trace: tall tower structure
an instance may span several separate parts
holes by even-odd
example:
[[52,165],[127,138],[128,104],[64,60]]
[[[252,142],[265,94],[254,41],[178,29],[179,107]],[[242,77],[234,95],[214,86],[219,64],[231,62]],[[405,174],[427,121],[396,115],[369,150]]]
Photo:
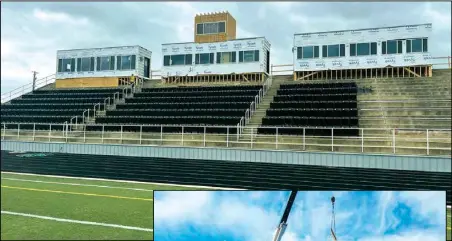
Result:
[[223,42],[236,39],[236,21],[229,12],[214,12],[216,13],[197,14],[195,17],[195,22],[194,43],[204,43]]

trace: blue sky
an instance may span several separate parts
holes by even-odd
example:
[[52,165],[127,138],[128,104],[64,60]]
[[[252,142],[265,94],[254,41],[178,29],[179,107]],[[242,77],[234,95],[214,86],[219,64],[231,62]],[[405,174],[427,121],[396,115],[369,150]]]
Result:
[[[336,198],[336,231],[339,241],[440,241],[445,240],[445,205],[445,192],[303,192],[299,191],[288,221],[288,227],[282,241],[306,241],[329,240],[329,231],[331,219],[331,205],[330,198],[333,194]],[[284,191],[203,191],[184,192],[178,191],[155,192],[154,224],[155,241],[205,241],[258,241],[271,240],[282,215],[290,192]]]
[[451,54],[451,2],[445,2],[280,2],[116,2],[2,2],[1,13],[1,81],[2,93],[31,82],[32,77],[31,70],[39,71],[38,77],[44,77],[54,73],[56,68],[56,51],[62,49],[72,49],[130,45],[140,45],[152,51],[152,69],[160,69],[162,64],[161,45],[165,43],[185,42],[194,41],[194,16],[198,13],[229,11],[237,21],[237,38],[265,36],[271,44],[271,64],[292,64],[293,33],[339,30],[424,23],[433,23],[431,52],[432,56],[446,56]]

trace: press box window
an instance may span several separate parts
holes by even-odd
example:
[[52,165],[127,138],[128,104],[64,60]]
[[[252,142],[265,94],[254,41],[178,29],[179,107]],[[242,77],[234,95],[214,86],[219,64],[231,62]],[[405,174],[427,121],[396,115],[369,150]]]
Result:
[[428,52],[427,39],[425,38],[423,39],[410,39],[406,40],[406,53],[424,52]]
[[70,58],[66,59],[59,59],[58,62],[58,72],[62,73],[65,72],[75,72],[75,68],[76,60],[75,58]]
[[253,50],[255,51],[250,50],[252,51],[239,51],[239,62],[244,62],[242,63],[250,62],[254,62],[259,61],[259,50]]
[[214,53],[204,53],[202,54],[196,54],[195,57],[195,64],[213,64],[214,62]]
[[103,57],[97,57],[97,66],[96,70],[98,71],[102,71],[113,70],[115,69],[115,57],[113,56],[107,56]]
[[335,45],[323,45],[322,48],[322,57],[344,57],[345,55],[345,44],[337,44]]
[[192,54],[187,54],[183,55],[165,55],[164,58],[164,66],[168,66],[187,65],[192,65]]
[[351,57],[356,56],[361,56],[376,55],[377,53],[377,44],[376,42],[372,42],[370,43],[362,43],[350,44],[350,55]]
[[319,58],[319,46],[307,46],[303,47],[297,47],[297,59],[304,59]]
[[403,49],[402,49],[403,47],[402,40],[389,40],[387,41],[383,41],[382,44],[382,54],[401,54]]
[[217,54],[217,58],[216,63],[219,64],[232,63],[236,63],[236,52],[218,52]]
[[84,58],[77,58],[77,72],[85,72],[94,71],[94,57],[88,57]]
[[198,35],[203,34],[210,34],[225,33],[225,22],[215,22],[211,23],[201,23],[197,24],[196,28],[196,32]]
[[130,55],[128,56],[118,56],[117,59],[117,70],[134,70],[135,68],[136,60],[136,56],[134,55]]

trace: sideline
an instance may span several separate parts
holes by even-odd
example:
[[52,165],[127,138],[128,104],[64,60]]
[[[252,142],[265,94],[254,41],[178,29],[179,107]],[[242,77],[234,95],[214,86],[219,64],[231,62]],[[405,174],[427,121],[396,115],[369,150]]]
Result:
[[1,185],[1,188],[17,189],[21,190],[32,191],[44,192],[59,193],[65,194],[82,195],[87,196],[104,197],[122,199],[136,200],[147,201],[153,201],[153,199],[140,198],[132,197],[119,196],[111,195],[106,195],[89,193],[75,192],[70,192],[53,190],[43,189],[28,188],[18,187],[11,186]]
[[97,187],[103,188],[122,189],[127,190],[142,191],[153,192],[153,190],[147,189],[134,188],[120,187],[108,186],[102,185],[82,184],[78,183],[74,183],[54,182],[49,181],[31,180],[27,179],[9,178],[3,177],[0,179],[17,181],[30,182],[40,183],[53,184],[65,185],[78,186]]
[[99,178],[76,177],[65,176],[53,175],[47,175],[39,174],[27,173],[7,172],[3,171],[0,173],[19,175],[38,176],[47,177],[64,178],[71,179],[88,180],[107,181],[123,183],[129,183],[146,184],[155,185],[168,186],[181,187],[202,188],[218,190],[246,190],[248,189],[228,188],[219,187],[203,186],[194,185],[174,184],[162,183],[148,182],[134,181],[122,180],[118,180]]
[[68,219],[57,218],[53,217],[36,215],[24,213],[5,211],[1,211],[2,216],[4,214],[20,216],[49,220],[61,222],[75,223],[88,225],[92,225],[108,227],[119,228],[133,230],[149,232],[153,232],[153,229],[142,228],[138,227],[120,225],[114,224],[100,223],[96,222],[84,221]]

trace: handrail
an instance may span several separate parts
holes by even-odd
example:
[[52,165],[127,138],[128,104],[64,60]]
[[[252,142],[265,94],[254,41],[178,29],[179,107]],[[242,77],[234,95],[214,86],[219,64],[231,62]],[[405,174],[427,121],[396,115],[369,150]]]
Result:
[[[5,103],[13,99],[21,96],[25,94],[29,93],[33,91],[33,82],[26,84],[10,91],[1,94],[1,103]],[[46,85],[54,82],[55,80],[55,74],[54,74],[47,76],[40,79],[36,80],[35,85],[35,89],[37,89]]]
[[[124,87],[122,89],[122,98],[126,98],[127,97],[129,93],[129,88],[130,90],[130,94],[135,93],[135,91],[137,91],[136,85],[140,85],[140,89],[138,90],[141,90],[141,86],[143,85],[143,78],[145,77],[139,76],[135,77],[137,78],[136,84],[132,87],[132,83],[130,83]],[[94,119],[96,116],[96,111],[99,111],[100,111],[100,107],[103,103],[104,105],[104,111],[106,111],[107,105],[107,99],[108,101],[108,105],[110,105],[111,104],[110,99],[111,101],[110,97],[108,97],[103,100],[95,104],[94,104],[92,117],[93,116]],[[88,118],[89,120],[90,114],[90,108],[83,110],[82,117],[82,123],[85,123]],[[120,100],[120,91],[113,93],[113,103]],[[72,121],[74,118],[77,125],[77,116],[70,118],[70,122],[72,125]],[[124,86],[121,84],[128,83],[123,80],[120,80],[120,86]],[[96,110],[96,106],[99,106],[97,110]],[[85,118],[85,113],[87,113],[87,115]]]
[[272,82],[272,77],[270,76],[269,75],[262,85],[262,87],[259,91],[257,95],[255,97],[255,101],[251,102],[249,107],[245,112],[243,123],[241,118],[238,124],[238,125],[241,130],[243,130],[244,125],[248,124],[250,120],[256,109],[257,109],[263,98],[271,86]]
[[[240,122],[235,126],[215,126],[215,130],[223,129],[222,133],[209,133],[205,130],[213,126],[198,126],[199,132],[195,135],[203,134],[203,140],[191,139],[190,143],[200,142],[205,147],[207,143],[214,143],[218,147],[231,147],[231,142],[234,148],[263,148],[261,144],[267,149],[307,151],[318,151],[321,147],[323,151],[360,153],[367,152],[375,152],[375,148],[380,148],[379,153],[406,154],[406,150],[414,150],[413,155],[428,155],[451,156],[451,146],[443,144],[450,144],[451,129],[389,128],[358,128],[304,127],[244,127],[244,116]],[[184,128],[190,125],[148,125],[82,124],[82,128],[74,134],[68,131],[74,126],[80,125],[66,122],[59,124],[23,123],[2,123],[1,139],[16,140],[29,139],[33,133],[33,142],[43,138],[47,142],[57,142],[72,143],[85,143],[87,139],[100,141],[95,143],[106,143],[103,141],[110,140],[131,141],[145,145],[149,142],[143,141],[156,141],[164,146],[162,139],[166,142],[184,143],[184,135],[191,135],[183,132]],[[150,136],[143,138],[143,131],[147,127],[156,127],[154,132],[160,132],[160,138],[156,139]],[[175,127],[182,128],[182,133],[176,134],[170,131],[164,140],[164,127]],[[321,135],[307,134],[307,130],[323,130],[331,130],[331,135]],[[351,129],[358,131],[356,135],[348,135],[344,136],[338,135],[339,131]],[[110,131],[108,137],[104,135],[105,128],[114,126],[121,130],[120,138],[117,131]],[[299,135],[289,135],[284,132],[290,129],[296,131]],[[229,133],[234,127],[237,131],[237,139],[230,138],[236,133]],[[95,131],[88,131],[89,126],[103,127]],[[249,138],[241,140],[240,135],[250,136]],[[42,131],[42,126],[47,126],[47,131]],[[33,125],[32,129],[23,125]],[[128,131],[129,135],[123,135],[124,131]],[[79,136],[83,132],[83,139]],[[35,129],[38,124],[41,128]],[[225,138],[218,138],[220,135]],[[245,133],[245,129],[250,130]],[[89,137],[85,134],[89,132]]]

